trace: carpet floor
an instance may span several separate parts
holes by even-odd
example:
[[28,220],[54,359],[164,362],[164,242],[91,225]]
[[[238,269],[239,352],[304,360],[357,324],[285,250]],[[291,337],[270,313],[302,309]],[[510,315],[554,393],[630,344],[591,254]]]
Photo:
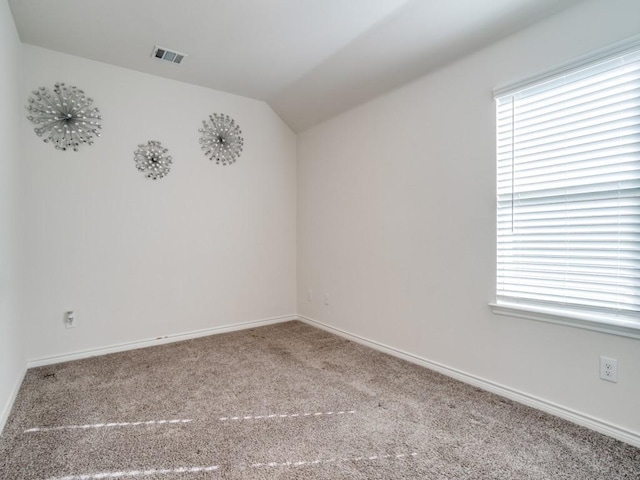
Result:
[[605,436],[298,322],[287,323],[29,369],[0,441],[0,479],[59,480],[132,479],[460,479],[640,479],[640,450]]

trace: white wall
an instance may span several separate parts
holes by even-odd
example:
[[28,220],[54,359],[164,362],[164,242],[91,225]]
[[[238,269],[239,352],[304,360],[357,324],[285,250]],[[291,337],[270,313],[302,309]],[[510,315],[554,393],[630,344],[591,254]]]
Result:
[[22,113],[21,94],[21,65],[20,61],[21,47],[7,1],[2,1],[0,5],[0,82],[0,433],[3,427],[14,393],[22,376],[25,361],[22,324],[20,320],[20,282],[18,261],[20,257],[20,184],[22,180],[20,142],[20,117]]
[[[636,0],[595,0],[581,4],[482,51],[298,135],[298,310],[301,315],[545,400],[640,434],[640,341],[576,328],[493,315],[487,305],[495,296],[495,129],[493,88],[527,78],[613,42],[640,33],[640,3]],[[600,354],[618,358],[619,382],[615,384],[599,380],[598,362]],[[321,293],[329,293],[330,305],[322,305]],[[307,289],[313,290],[313,301],[307,301]]]
[[[296,137],[264,103],[28,46],[20,47],[6,3],[0,3],[0,60],[5,68],[0,69],[0,298],[0,410],[9,400],[26,360],[295,313],[297,221],[298,312],[319,321],[567,407],[640,434],[636,402],[640,395],[640,342],[631,339],[572,328],[492,315],[486,305],[494,296],[494,203],[495,165],[493,88],[527,77],[639,31],[640,4],[634,0],[594,0],[581,5],[409,85],[300,134],[296,182]],[[31,89],[58,81],[78,85],[95,99],[104,116],[103,137],[79,152],[58,152],[35,136],[22,108]],[[226,112],[237,120],[244,131],[246,149],[238,164],[228,167],[214,166],[199,149],[197,128],[211,112]],[[171,150],[176,164],[168,177],[154,183],[135,171],[132,154],[138,143],[158,138]],[[618,359],[620,381],[616,385],[598,380],[597,363],[601,353]],[[75,309],[81,322],[76,330],[62,327],[63,311]],[[19,89],[20,56],[24,64],[24,83]],[[29,340],[25,355],[21,317]],[[330,294],[330,306],[320,303],[323,292]],[[306,301],[307,288],[314,291],[313,301]]]
[[[81,147],[79,152],[57,150],[37,138],[30,123],[21,112],[26,176],[24,209],[25,233],[25,321],[28,326],[28,359],[33,359],[244,322],[295,314],[296,210],[296,136],[265,103],[30,46],[23,45],[25,80],[21,100],[25,101],[33,89],[60,81],[83,88],[103,114],[103,135],[91,146]],[[239,123],[245,137],[245,150],[237,163],[231,166],[215,165],[200,150],[198,129],[210,113],[227,113]],[[172,153],[174,164],[169,176],[157,181],[146,179],[134,166],[133,153],[139,143],[159,139]],[[64,329],[62,314],[73,309],[81,322],[77,329]]]

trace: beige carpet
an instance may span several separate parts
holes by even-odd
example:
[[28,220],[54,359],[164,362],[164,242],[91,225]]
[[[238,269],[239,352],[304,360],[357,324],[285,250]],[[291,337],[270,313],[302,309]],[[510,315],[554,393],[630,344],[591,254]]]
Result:
[[297,322],[282,324],[33,369],[27,375],[0,441],[0,479],[54,479],[59,480],[128,479],[598,479],[640,479],[640,450],[615,440]]

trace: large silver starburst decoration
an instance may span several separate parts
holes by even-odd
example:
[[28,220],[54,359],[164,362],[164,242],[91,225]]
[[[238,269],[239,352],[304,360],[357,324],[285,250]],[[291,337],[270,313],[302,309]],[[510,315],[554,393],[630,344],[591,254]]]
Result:
[[146,177],[155,180],[165,177],[169,173],[172,162],[172,157],[167,155],[168,149],[164,148],[159,141],[151,140],[144,144],[139,144],[137,149],[134,153],[134,159],[136,163],[136,168],[140,171],[144,173]]
[[215,160],[217,164],[225,165],[234,163],[239,157],[243,148],[243,140],[242,133],[239,127],[232,118],[227,115],[215,113],[209,116],[209,121],[202,121],[203,128],[199,129],[201,135],[200,140],[201,148],[212,161]]
[[43,87],[33,91],[26,107],[30,114],[26,117],[37,126],[33,131],[47,143],[52,142],[55,148],[61,150],[72,149],[76,152],[81,144],[93,144],[93,138],[100,136],[99,130],[102,128],[100,122],[102,118],[98,108],[92,107],[93,99],[86,97],[84,91],[74,86],[68,86],[63,83],[56,83],[53,90]]

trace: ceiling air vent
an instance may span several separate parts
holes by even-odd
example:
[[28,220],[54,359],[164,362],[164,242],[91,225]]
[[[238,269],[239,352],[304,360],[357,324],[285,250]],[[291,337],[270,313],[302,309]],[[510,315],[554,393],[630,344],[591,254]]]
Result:
[[176,64],[180,64],[187,55],[185,54],[170,50],[156,45],[153,50],[152,57],[170,62]]

